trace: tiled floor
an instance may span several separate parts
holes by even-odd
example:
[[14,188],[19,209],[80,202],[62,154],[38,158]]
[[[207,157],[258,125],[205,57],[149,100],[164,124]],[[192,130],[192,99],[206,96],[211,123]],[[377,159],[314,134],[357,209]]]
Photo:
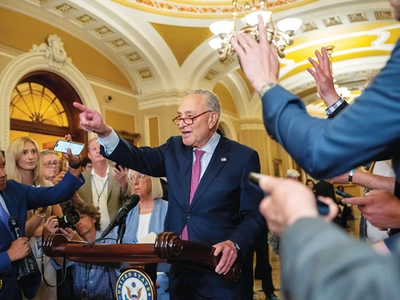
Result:
[[[274,284],[276,290],[275,293],[279,298],[279,299],[283,300],[283,297],[281,297],[280,290],[281,283],[280,280],[280,263],[279,256],[274,253],[270,250],[270,261],[273,271],[272,275]],[[357,215],[354,220],[349,220],[348,225],[349,227],[345,230],[348,234],[358,239],[359,233],[359,218]],[[254,295],[253,299],[261,300],[265,300],[265,295],[262,290],[261,285],[261,280],[255,280],[254,289]]]

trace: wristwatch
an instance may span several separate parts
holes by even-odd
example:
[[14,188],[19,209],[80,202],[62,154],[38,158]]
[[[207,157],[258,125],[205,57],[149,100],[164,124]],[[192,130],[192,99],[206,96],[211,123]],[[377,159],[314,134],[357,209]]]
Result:
[[264,95],[268,90],[270,90],[271,89],[277,85],[277,83],[269,82],[265,84],[264,84],[261,89],[259,93],[261,97],[262,99]]
[[349,172],[348,179],[348,183],[351,184],[352,184],[353,177],[355,172],[355,169],[353,169]]

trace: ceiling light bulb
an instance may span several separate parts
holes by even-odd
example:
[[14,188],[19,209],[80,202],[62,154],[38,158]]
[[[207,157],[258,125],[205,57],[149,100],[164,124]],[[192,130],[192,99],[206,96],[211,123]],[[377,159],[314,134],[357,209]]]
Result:
[[277,24],[278,29],[282,31],[282,32],[293,31],[297,31],[300,27],[303,21],[297,18],[288,18],[280,21]]
[[251,26],[258,24],[258,16],[260,13],[262,17],[265,25],[269,22],[272,12],[270,11],[255,11],[245,16],[243,19],[246,25]]
[[222,39],[218,37],[216,38],[215,38],[209,41],[209,45],[212,49],[216,50],[222,47],[221,46]]
[[209,27],[212,33],[216,35],[224,34],[228,34],[232,32],[233,26],[233,22],[231,21],[218,21],[213,23],[209,26]]

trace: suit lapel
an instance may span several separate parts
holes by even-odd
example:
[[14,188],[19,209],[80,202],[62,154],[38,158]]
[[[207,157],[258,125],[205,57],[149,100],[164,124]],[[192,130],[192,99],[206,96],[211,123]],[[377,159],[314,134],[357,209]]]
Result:
[[[206,191],[223,168],[229,159],[230,144],[229,140],[221,136],[220,142],[218,144],[203,176],[201,179],[197,189],[195,193],[191,204],[189,210],[193,209],[193,208],[200,200],[205,191]],[[190,186],[190,180],[189,182],[189,188]]]

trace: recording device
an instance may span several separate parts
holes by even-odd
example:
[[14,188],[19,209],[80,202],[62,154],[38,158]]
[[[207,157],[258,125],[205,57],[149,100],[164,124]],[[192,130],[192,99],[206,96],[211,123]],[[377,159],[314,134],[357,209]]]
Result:
[[74,225],[79,222],[80,218],[80,216],[77,211],[71,208],[67,210],[66,213],[62,216],[57,217],[57,218],[59,225],[60,228],[64,228],[64,229],[69,227],[73,229],[74,230],[76,230],[76,227]]
[[338,189],[336,189],[335,192],[336,194],[344,198],[350,198],[354,197],[353,195],[346,193],[345,192]]
[[[259,180],[262,175],[258,173],[252,172],[250,172],[248,177],[249,181],[250,184],[254,187],[260,190],[262,189],[259,186]],[[315,197],[316,200],[318,213],[321,215],[327,215],[329,212],[329,206],[323,202],[317,199],[317,197]],[[265,196],[269,195],[263,191],[264,195]]]
[[137,205],[140,200],[139,196],[135,194],[133,194],[125,203],[119,210],[115,216],[106,229],[105,229],[100,238],[101,239],[108,235],[116,226],[120,225],[130,211],[131,210]]
[[85,145],[81,143],[67,141],[65,140],[57,140],[57,141],[54,147],[54,151],[60,152],[67,153],[67,149],[70,148],[72,152],[73,155],[79,155],[83,149]]
[[[20,266],[19,278],[27,276],[39,272],[39,269],[35,258],[33,255],[31,249],[30,251],[26,257],[20,260],[19,266]],[[16,239],[23,237],[21,233],[19,225],[20,225],[19,219],[15,216],[9,218],[9,224],[11,229],[14,233]]]

